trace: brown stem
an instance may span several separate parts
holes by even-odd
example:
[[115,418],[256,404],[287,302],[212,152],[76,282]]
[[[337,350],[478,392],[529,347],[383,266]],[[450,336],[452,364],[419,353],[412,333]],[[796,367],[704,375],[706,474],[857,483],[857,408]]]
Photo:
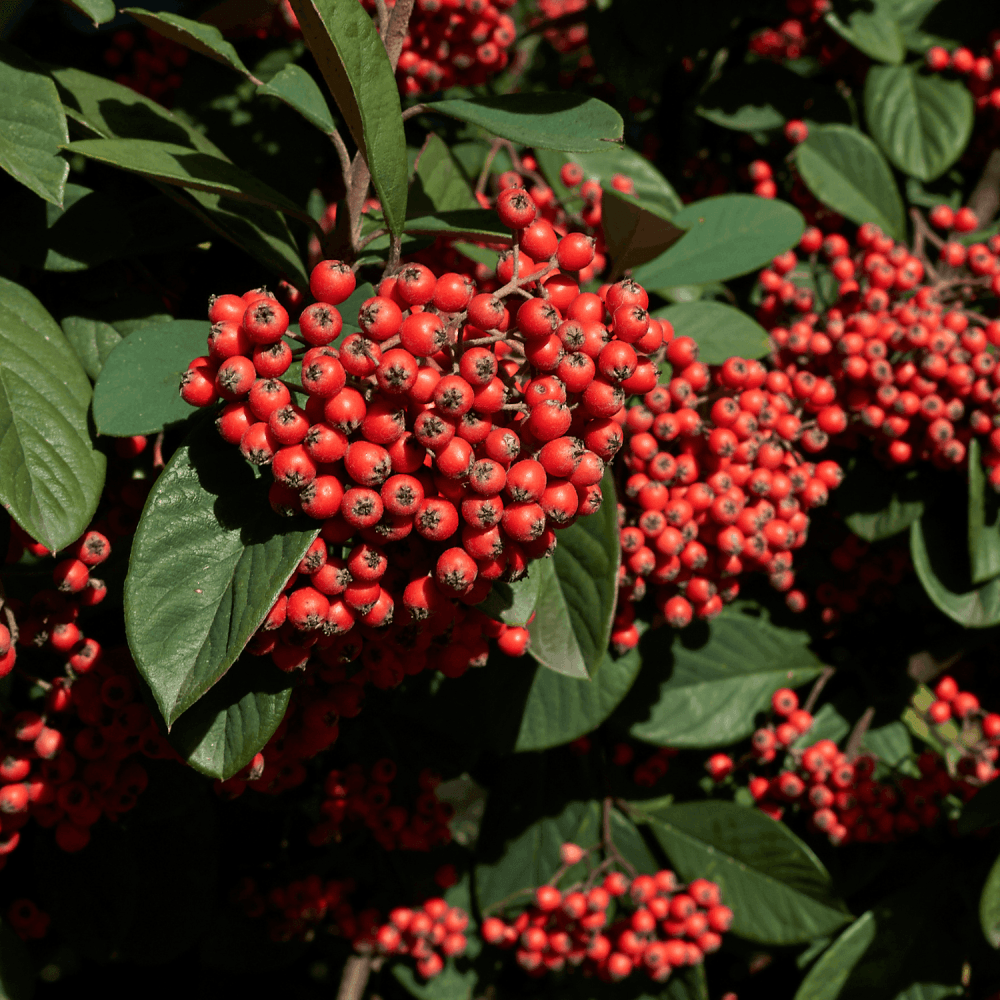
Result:
[[16,644],[19,636],[19,631],[17,623],[12,610],[6,601],[6,595],[2,579],[0,577],[0,609],[3,613],[11,639],[11,644]]
[[154,442],[153,453],[153,465],[154,469],[162,469],[165,465],[162,449],[164,440],[164,431],[158,433]]
[[613,805],[612,797],[605,797],[602,806],[602,845],[605,853],[623,867],[629,874],[631,878],[635,878],[638,873],[636,868],[620,853],[613,841],[611,830],[611,813]]
[[825,666],[819,676],[816,680],[803,707],[804,710],[811,713],[823,689],[829,680],[836,672],[834,667],[830,666]]
[[969,208],[976,214],[980,227],[984,227],[992,220],[1000,206],[1000,149],[994,149],[990,154],[980,178],[969,199]]
[[857,755],[865,735],[868,730],[875,715],[875,708],[871,706],[864,712],[855,725],[846,742],[844,751],[849,760],[853,760]]
[[395,73],[402,50],[403,42],[406,36],[415,0],[397,0],[388,20],[388,25],[382,37],[392,70]]
[[46,692],[52,689],[52,683],[29,673],[22,666],[15,666],[16,672],[27,681],[39,687]]
[[384,39],[387,32],[389,20],[389,12],[384,0],[375,0],[378,19],[377,29],[380,36]]
[[336,150],[340,164],[342,181],[345,191],[349,190],[349,186],[351,171],[351,161],[349,153],[343,140],[336,128],[329,134]]
[[426,105],[419,103],[403,111],[402,114],[402,119],[404,122],[426,111],[427,107]]
[[484,194],[488,180],[491,166],[499,150],[503,148],[504,140],[500,139],[495,139],[492,144],[485,160],[478,179],[475,190],[477,195]]

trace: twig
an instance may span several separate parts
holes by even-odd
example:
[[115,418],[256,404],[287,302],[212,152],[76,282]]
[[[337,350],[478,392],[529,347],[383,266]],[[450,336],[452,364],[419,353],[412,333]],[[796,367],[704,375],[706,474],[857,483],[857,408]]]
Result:
[[393,72],[396,70],[402,50],[403,42],[406,35],[415,0],[397,0],[389,18],[387,27],[383,35],[383,41]]
[[153,450],[153,465],[154,469],[162,469],[165,465],[162,450],[164,439],[164,432],[160,431],[155,438]]
[[497,154],[503,146],[504,140],[500,139],[495,139],[492,144],[485,160],[476,184],[475,193],[478,195],[484,194],[489,175],[490,169]]
[[635,878],[638,873],[636,868],[620,853],[613,841],[611,830],[611,812],[613,803],[611,797],[604,797],[602,811],[602,845],[605,852],[608,856],[622,866],[629,874],[631,878]]
[[3,584],[2,579],[0,579],[0,610],[2,610],[7,623],[7,627],[11,637],[11,643],[16,645],[19,635],[19,631],[17,623],[12,610],[7,603],[5,590]]
[[976,214],[980,227],[987,225],[993,218],[1000,206],[1000,149],[994,149],[988,159],[978,182],[969,199],[969,208]]
[[865,735],[875,717],[875,708],[871,706],[864,712],[855,725],[845,745],[844,751],[849,760],[853,760],[857,755]]
[[829,680],[836,672],[835,668],[831,666],[825,666],[813,686],[803,707],[804,710],[811,713],[823,689]]
[[329,134],[336,150],[341,167],[342,181],[346,192],[349,188],[351,172],[351,161],[349,153],[343,140],[336,128]]
[[378,19],[378,32],[381,37],[385,38],[387,33],[390,15],[386,5],[385,0],[375,0],[376,4]]
[[370,956],[351,956],[346,960],[337,994],[337,1000],[361,1000],[368,982],[373,966],[373,962]]
[[427,105],[419,103],[403,111],[402,114],[402,119],[404,122],[415,116],[428,110]]

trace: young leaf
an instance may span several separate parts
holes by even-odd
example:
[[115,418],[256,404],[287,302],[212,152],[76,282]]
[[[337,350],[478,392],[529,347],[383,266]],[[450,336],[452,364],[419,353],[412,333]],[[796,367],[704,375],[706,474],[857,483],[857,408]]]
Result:
[[906,53],[906,47],[902,32],[894,16],[895,12],[892,0],[872,0],[868,3],[856,5],[845,21],[834,11],[829,11],[824,19],[838,33],[863,53],[880,62],[896,64],[902,63]]
[[597,728],[617,707],[634,683],[642,664],[639,648],[634,648],[616,659],[607,651],[590,680],[567,676],[542,668],[536,669],[524,707],[514,749],[518,752],[547,749],[567,743]]
[[890,168],[874,143],[858,130],[844,125],[829,125],[813,129],[806,140],[796,147],[794,154],[796,165],[803,180],[812,193],[826,205],[858,224],[869,222],[877,224],[892,238],[901,239],[905,234],[905,221],[903,204]]
[[630,735],[647,742],[678,747],[713,747],[732,743],[751,735],[756,714],[766,708],[775,689],[801,686],[819,675],[823,665],[807,645],[809,635],[774,626],[766,617],[754,617],[731,605],[707,625],[707,635],[699,639],[662,630],[646,633],[641,643],[647,668],[619,711],[620,718],[630,721]]
[[558,544],[551,560],[541,560],[533,571],[540,574],[540,587],[535,619],[529,628],[531,639],[530,652],[543,666],[570,677],[587,678],[603,660],[606,652],[616,600],[620,551],[616,521],[616,504],[613,480],[609,469],[602,480],[603,502],[600,512],[579,520],[558,532]]
[[204,354],[208,327],[207,321],[176,320],[166,323],[145,327],[120,342],[108,356],[94,388],[93,413],[95,423],[100,433],[118,437],[156,433],[168,424],[185,419],[196,411],[178,395],[180,378],[192,359]]
[[969,140],[974,120],[974,102],[968,87],[960,80],[949,80],[938,74],[923,74],[918,63],[904,66],[873,66],[866,77],[864,103],[868,129],[890,161],[902,171],[925,182],[937,179],[960,157]]
[[297,112],[326,135],[332,135],[336,126],[326,101],[321,90],[308,72],[293,63],[288,63],[284,68],[267,82],[258,87],[258,94],[276,97]]
[[167,12],[156,13],[138,8],[123,8],[122,13],[129,14],[149,29],[180,45],[206,56],[249,78],[251,74],[232,45],[226,41],[217,27]]
[[437,101],[426,105],[427,112],[454,118],[482,128],[493,134],[526,146],[572,152],[590,152],[606,149],[608,143],[622,143],[624,124],[620,115],[611,107],[598,99],[568,92],[510,94],[459,100]]
[[536,571],[537,563],[523,579],[511,583],[495,582],[488,597],[477,606],[479,610],[493,619],[511,626],[525,626],[533,613],[538,599],[541,578],[541,574]]
[[235,449],[222,443],[210,418],[199,421],[168,463],[149,496],[134,539],[125,590],[125,624],[131,652],[168,726],[208,691],[234,663],[317,534],[315,522],[282,518],[272,512],[267,497],[270,476],[257,474]]
[[69,139],[65,116],[56,88],[51,79],[30,58],[6,43],[0,43],[0,93],[4,94],[0,109],[0,167],[26,187],[45,200],[59,206],[63,204],[64,188],[70,165],[60,154],[60,148]]
[[178,718],[170,733],[170,743],[194,769],[209,777],[226,780],[244,768],[272,736],[285,714],[293,685],[291,677],[274,666],[269,657],[246,656],[236,663],[212,689]]
[[121,342],[122,337],[113,326],[100,320],[77,316],[68,316],[61,321],[62,329],[88,376],[96,381],[109,355],[117,344]]
[[54,552],[77,539],[94,515],[104,483],[106,456],[93,448],[86,415],[91,396],[91,385],[73,350],[55,321],[30,291],[0,277],[0,502],[26,531]]
[[682,879],[706,878],[719,884],[724,903],[734,911],[733,934],[762,944],[787,945],[801,943],[832,932],[851,919],[840,903],[830,896],[830,876],[816,855],[785,826],[757,810],[728,802],[711,800],[671,806],[646,813],[641,804],[635,804],[632,817],[648,825]]
[[699,345],[699,361],[709,365],[718,365],[734,355],[749,359],[762,357],[769,351],[770,343],[768,332],[744,312],[728,305],[709,300],[672,304],[653,313],[656,318],[669,321],[673,327],[675,336],[687,336],[693,338]]
[[729,194],[710,198],[690,204],[673,216],[672,223],[689,231],[663,255],[635,270],[633,278],[646,288],[654,289],[727,280],[764,266],[775,256],[796,245],[805,229],[805,222],[800,212],[787,203],[744,194]]
[[389,229],[395,234],[401,234],[406,212],[408,169],[405,138],[398,89],[391,64],[369,14],[356,0],[291,0],[303,34],[357,146],[364,156]]
[[854,921],[825,952],[811,968],[796,992],[794,1000],[837,1000],[852,970],[875,937],[875,924],[873,911],[867,911]]
[[1000,575],[1000,502],[994,490],[988,487],[981,459],[981,450],[978,438],[974,437],[969,442],[968,463],[968,548],[970,556],[971,580],[973,584],[980,584]]
[[659,210],[643,205],[637,197],[626,195],[609,186],[604,188],[602,203],[602,223],[610,257],[613,261],[616,274],[643,264],[658,257],[683,237],[684,231],[673,224],[666,215]]

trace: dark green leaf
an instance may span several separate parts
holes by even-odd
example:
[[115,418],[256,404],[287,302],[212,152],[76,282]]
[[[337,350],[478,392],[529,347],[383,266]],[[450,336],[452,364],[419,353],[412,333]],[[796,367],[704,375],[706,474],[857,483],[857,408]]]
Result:
[[769,263],[773,257],[796,245],[806,227],[802,215],[788,203],[742,194],[729,194],[710,198],[690,204],[672,217],[673,224],[689,230],[681,240],[660,257],[636,269],[633,278],[648,289],[654,289],[726,280],[752,271]]
[[113,349],[123,338],[113,326],[100,320],[76,316],[70,316],[63,319],[61,326],[66,337],[75,352],[88,376],[94,381],[98,378],[105,362]]
[[769,352],[770,342],[768,332],[747,314],[731,306],[713,301],[705,300],[671,305],[653,312],[658,319],[670,321],[676,336],[689,336],[699,344],[699,361],[709,365],[720,365],[733,355],[749,359],[762,357]]
[[701,876],[719,884],[723,902],[734,911],[732,933],[763,944],[786,945],[801,943],[836,930],[851,918],[830,894],[830,876],[812,850],[781,823],[767,817],[758,810],[723,801],[706,801],[673,806],[647,813],[637,804],[636,817],[647,822],[678,873],[687,881]]
[[118,437],[155,433],[168,424],[190,417],[196,409],[179,397],[180,377],[192,359],[204,354],[208,327],[207,321],[177,320],[146,327],[134,333],[115,347],[107,358],[94,389],[93,409],[94,421],[100,433]]
[[178,44],[208,57],[247,77],[251,75],[233,46],[226,41],[217,27],[164,11],[156,13],[138,8],[123,8],[121,12],[129,14],[148,28]]
[[590,152],[606,149],[609,142],[622,143],[624,125],[621,116],[611,107],[598,99],[568,92],[554,93],[533,92],[467,99],[438,101],[426,105],[427,112],[445,115],[480,127],[498,136],[527,146],[571,152]]
[[992,948],[1000,948],[1000,857],[991,868],[981,893],[979,905],[979,913],[980,925],[987,940]]
[[198,422],[160,476],[147,501],[134,540],[125,591],[125,621],[131,652],[168,725],[172,724],[226,673],[266,614],[318,531],[315,522],[281,518],[272,512],[267,497],[270,475],[257,475],[235,448],[222,443],[210,418]]
[[417,217],[461,210],[475,210],[480,208],[473,191],[460,165],[442,139],[431,132],[418,154],[408,200],[408,216]]
[[26,946],[6,921],[1,921],[0,926],[0,1000],[30,1000],[35,991],[35,969],[33,960]]
[[227,161],[183,146],[142,139],[88,139],[71,143],[65,148],[69,151],[108,165],[139,174],[152,180],[247,201],[300,217],[305,215],[296,205],[284,196]]
[[53,81],[28,57],[5,43],[0,43],[0,93],[4,94],[0,113],[0,167],[46,201],[61,206],[70,164],[60,155],[60,147],[68,141],[66,119]]
[[796,993],[794,1000],[837,1000],[852,970],[875,937],[875,923],[872,911],[868,911],[859,917],[844,931],[811,968]]
[[335,131],[336,126],[323,93],[308,72],[293,63],[288,63],[280,72],[258,88],[258,94],[276,97],[296,111],[325,134],[330,135]]
[[46,270],[67,272],[83,270],[100,264],[123,253],[133,235],[127,214],[116,201],[107,195],[69,182],[65,185],[63,207],[30,199],[21,199],[13,206],[8,219],[9,252],[19,262]]
[[91,384],[62,331],[38,300],[24,288],[0,277],[0,502],[26,531],[53,551],[63,548],[79,536],[93,517],[104,483],[106,461],[104,455],[92,447],[86,412],[91,398]]
[[846,19],[842,19],[835,11],[826,13],[826,21],[834,30],[862,52],[872,58],[886,63],[899,64],[905,58],[906,48],[902,32],[894,17],[892,0],[869,0],[865,3],[857,4]]
[[889,504],[880,511],[872,513],[860,512],[851,513],[844,521],[853,533],[870,542],[880,541],[893,536],[905,530],[922,515],[924,508],[923,500],[902,500],[894,493]]
[[906,530],[923,512],[925,504],[936,490],[936,482],[920,469],[888,470],[866,452],[858,452],[848,467],[848,473],[842,485],[833,495],[833,504],[838,514],[855,534],[869,542],[880,541]]
[[958,821],[957,829],[960,834],[966,834],[1000,823],[1000,783],[992,782],[979,790],[964,806]]
[[[957,581],[968,580],[968,569],[959,570],[953,565],[955,550],[954,539],[947,538],[948,527],[928,517],[929,512],[925,511],[923,515],[912,523],[910,529],[910,553],[918,578],[931,601],[943,612],[955,621],[968,628],[986,628],[1000,623],[1000,576],[980,587],[962,591],[952,590]],[[963,543],[957,551],[962,552],[966,547]]]
[[408,169],[405,138],[397,83],[383,44],[367,11],[355,0],[292,0],[292,5],[307,43],[356,144],[365,157],[389,229],[395,234],[401,234],[406,213]]
[[113,0],[64,0],[87,17],[96,26],[114,19],[117,12]]
[[616,659],[607,651],[590,680],[563,675],[547,669],[536,670],[524,708],[515,746],[516,751],[541,750],[567,743],[596,729],[615,709],[626,695],[639,673],[642,661],[638,648],[634,648]]
[[530,653],[544,666],[571,677],[587,678],[602,661],[606,653],[616,601],[620,552],[616,519],[616,503],[613,479],[609,469],[602,480],[603,504],[597,513],[580,519],[557,534],[558,543],[552,559],[539,561],[534,571],[540,574],[540,586],[535,618],[530,627],[531,637]]
[[290,675],[279,670],[268,657],[248,656],[240,659],[209,692],[178,718],[170,733],[170,741],[179,754],[196,770],[210,777],[226,780],[244,768],[273,735],[286,712],[293,682]]
[[856,129],[843,125],[829,125],[813,129],[806,140],[796,147],[794,154],[796,164],[803,181],[820,201],[855,223],[874,222],[896,240],[905,236],[904,208],[890,168],[874,143]]
[[938,4],[940,0],[892,0],[893,12],[902,32],[907,48],[915,52],[924,53],[930,46],[941,44],[951,50],[960,44],[957,38],[943,38],[938,35],[929,34],[921,29],[922,23]]
[[500,223],[496,213],[485,209],[465,209],[438,213],[405,220],[404,228],[407,234],[424,234],[437,235],[445,233],[476,240],[510,243],[511,239],[511,231]]
[[614,264],[616,274],[636,267],[658,257],[683,237],[684,231],[673,224],[665,213],[651,207],[647,207],[636,197],[625,195],[610,187],[605,187],[602,202],[602,224],[609,255]]
[[500,621],[510,626],[525,626],[533,613],[537,602],[541,576],[532,567],[526,577],[511,583],[495,582],[488,597],[476,607],[481,611],[496,621]]
[[917,63],[899,67],[877,66],[871,68],[866,79],[864,101],[868,129],[890,161],[902,171],[925,182],[937,179],[960,157],[971,135],[974,115],[974,101],[968,88],[962,80],[950,80],[937,73],[923,74]]
[[899,768],[905,766],[905,762],[913,757],[913,747],[909,732],[905,724],[898,720],[869,730],[865,733],[862,743],[862,748],[871,753],[889,768]]
[[943,1000],[947,997],[963,995],[965,991],[960,984],[949,985],[938,983],[915,983],[898,994],[893,1000]]
[[808,647],[808,634],[774,626],[765,616],[754,617],[739,606],[729,606],[697,636],[664,629],[647,632],[640,643],[647,668],[621,709],[622,718],[631,721],[630,734],[647,742],[678,747],[711,747],[732,743],[749,736],[755,727],[754,716],[769,705],[772,692],[781,687],[800,687],[821,673],[822,663]]
[[995,491],[988,486],[981,460],[981,450],[978,438],[974,437],[969,441],[968,462],[968,548],[970,556],[971,580],[973,584],[981,584],[1000,574],[1000,502]]

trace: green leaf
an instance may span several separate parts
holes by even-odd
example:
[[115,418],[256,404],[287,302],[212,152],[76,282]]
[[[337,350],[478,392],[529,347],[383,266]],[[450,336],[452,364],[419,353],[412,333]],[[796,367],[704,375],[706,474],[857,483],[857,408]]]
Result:
[[852,221],[861,224],[867,222],[875,223],[896,240],[905,237],[904,207],[889,165],[872,141],[856,129],[843,125],[829,125],[813,129],[806,140],[794,150],[795,163],[805,184],[820,201]]
[[417,217],[461,210],[476,210],[480,208],[473,191],[460,165],[442,139],[431,132],[418,154],[408,200],[408,216]]
[[307,43],[356,144],[365,157],[389,229],[396,235],[401,233],[406,213],[408,166],[400,100],[396,80],[383,44],[367,11],[355,0],[292,0],[292,5]]
[[773,257],[796,245],[805,229],[805,223],[801,213],[787,203],[744,194],[730,194],[710,198],[690,204],[672,218],[674,224],[689,231],[663,255],[635,270],[632,277],[646,288],[662,288],[727,280],[752,271],[769,263]]
[[992,782],[978,790],[970,800],[964,804],[957,825],[958,834],[964,835],[1000,823],[1000,783]]
[[66,337],[75,352],[88,376],[94,381],[98,378],[105,362],[116,345],[121,342],[122,337],[114,327],[100,320],[76,316],[70,316],[63,319],[61,326]]
[[865,83],[864,104],[868,129],[890,161],[903,172],[926,182],[939,178],[962,155],[971,135],[974,116],[974,101],[968,88],[962,80],[950,80],[937,73],[924,74],[916,63],[897,67],[875,66],[870,69]]
[[276,97],[297,112],[326,135],[332,135],[336,126],[322,91],[308,72],[293,63],[289,63],[266,83],[258,87],[258,94]]
[[1000,948],[1000,857],[992,866],[983,887],[979,904],[979,913],[980,925],[989,944],[995,949]]
[[859,537],[870,542],[880,541],[905,531],[915,521],[921,517],[924,509],[923,499],[903,500],[894,492],[888,505],[881,510],[873,513],[857,512],[851,514],[844,520],[850,530]]
[[80,535],[94,515],[104,483],[106,461],[104,455],[93,448],[86,415],[91,396],[91,385],[73,350],[55,321],[30,291],[0,277],[0,501],[23,529],[54,552],[68,545]]
[[140,8],[123,8],[122,13],[129,14],[148,28],[176,43],[199,53],[234,70],[247,78],[252,76],[233,46],[225,40],[221,32],[217,27],[167,12],[154,13]]
[[0,1000],[29,1000],[35,994],[36,976],[34,963],[26,945],[5,920],[0,923]]
[[183,146],[142,139],[88,139],[71,143],[65,147],[68,152],[77,153],[87,158],[161,182],[248,201],[301,218],[305,214],[286,197],[227,161]]
[[992,488],[988,488],[981,460],[980,440],[974,436],[969,442],[968,463],[968,548],[970,556],[971,578],[973,584],[980,584],[1000,575],[1000,499]]
[[670,305],[654,312],[656,318],[669,321],[674,329],[675,336],[689,336],[699,344],[699,360],[708,365],[720,365],[733,355],[749,359],[763,357],[770,350],[770,339],[766,330],[744,312],[726,304],[707,300]]
[[730,606],[708,624],[705,632],[698,638],[664,628],[646,633],[640,644],[647,668],[619,712],[622,717],[631,720],[630,735],[650,743],[680,747],[713,747],[735,742],[751,735],[755,714],[766,709],[774,691],[781,687],[798,687],[820,675],[822,663],[808,647],[808,634],[774,626],[766,617],[754,617],[738,606]]
[[943,1000],[947,997],[963,995],[965,991],[960,984],[949,985],[937,983],[915,983],[895,996],[895,1000]]
[[117,13],[113,0],[64,0],[91,20],[95,27],[100,24],[109,22],[114,19]]
[[535,565],[540,577],[536,616],[529,629],[531,636],[530,652],[539,663],[560,674],[585,679],[598,667],[606,653],[616,601],[620,552],[616,519],[616,502],[613,478],[609,469],[602,480],[603,504],[597,513],[580,519],[557,533],[558,542],[554,556]]
[[812,967],[797,990],[794,1000],[837,1000],[852,970],[875,937],[875,924],[873,911],[867,911],[855,920],[837,939]]
[[539,592],[541,574],[535,572],[535,566],[530,566],[528,576],[511,583],[495,582],[488,597],[476,607],[494,620],[503,622],[509,626],[525,626],[534,612]]
[[902,32],[894,17],[893,4],[888,0],[868,0],[868,2],[857,4],[845,21],[833,11],[828,12],[825,17],[827,24],[864,54],[882,62],[898,64],[905,58],[906,48]]
[[889,768],[903,768],[913,755],[913,747],[909,732],[905,724],[899,720],[866,731],[862,743],[863,749],[871,753]]
[[834,508],[853,533],[869,542],[881,541],[905,530],[919,517],[937,489],[937,482],[921,469],[888,470],[866,452],[858,452],[848,466],[844,483],[833,495]]
[[719,884],[723,902],[734,911],[733,934],[762,944],[787,945],[802,943],[833,931],[851,919],[840,903],[830,896],[830,876],[812,850],[781,823],[767,817],[758,810],[723,801],[704,801],[673,806],[646,813],[639,803],[632,809],[636,819],[646,822],[682,879],[706,878]]
[[959,581],[968,579],[968,569],[963,572],[952,565],[955,548],[953,541],[946,537],[947,527],[928,517],[930,512],[927,511],[910,526],[910,553],[917,576],[931,601],[950,618],[968,628],[985,628],[1000,624],[1000,576],[979,587],[964,591],[950,589]]
[[68,141],[67,123],[54,83],[30,58],[6,43],[0,43],[0,92],[4,97],[0,114],[0,167],[22,184],[48,202],[61,206],[70,164],[60,155],[60,147]]
[[665,213],[641,203],[639,198],[623,194],[609,186],[604,188],[602,203],[602,224],[609,255],[614,264],[616,274],[643,264],[658,257],[683,237],[684,231],[673,224]]
[[534,92],[432,102],[425,105],[428,113],[440,114],[478,126],[497,136],[531,147],[572,152],[590,152],[606,149],[608,143],[622,143],[624,124],[620,115],[609,105],[595,98],[569,92],[553,93]]
[[95,423],[100,433],[118,437],[156,433],[168,424],[185,419],[195,413],[195,408],[183,400],[179,393],[180,378],[192,359],[204,354],[208,327],[207,321],[176,320],[168,323],[147,326],[121,341],[108,356],[94,388],[93,413]]
[[292,677],[278,669],[268,657],[246,656],[237,662],[209,692],[178,718],[170,733],[170,742],[187,763],[206,776],[226,780],[244,768],[273,735],[285,714],[293,685]]
[[631,688],[641,668],[642,659],[638,649],[634,648],[617,659],[608,651],[589,680],[566,676],[547,669],[536,669],[524,708],[514,749],[519,752],[546,749],[567,743],[594,730],[615,710]]
[[512,238],[511,231],[500,223],[496,213],[490,210],[476,208],[442,212],[430,215],[407,219],[404,224],[406,234],[427,234],[434,235],[447,234],[477,240],[510,243]]
[[222,443],[210,418],[198,422],[159,477],[147,501],[134,539],[125,587],[125,624],[131,652],[169,727],[227,672],[271,607],[318,531],[315,522],[281,518],[272,512],[267,497],[270,475],[259,475],[236,450]]
[[21,199],[10,208],[8,220],[8,252],[21,263],[51,271],[67,272],[84,270],[123,254],[134,234],[126,212],[120,204],[106,194],[69,182],[65,185],[63,207],[30,199]]

